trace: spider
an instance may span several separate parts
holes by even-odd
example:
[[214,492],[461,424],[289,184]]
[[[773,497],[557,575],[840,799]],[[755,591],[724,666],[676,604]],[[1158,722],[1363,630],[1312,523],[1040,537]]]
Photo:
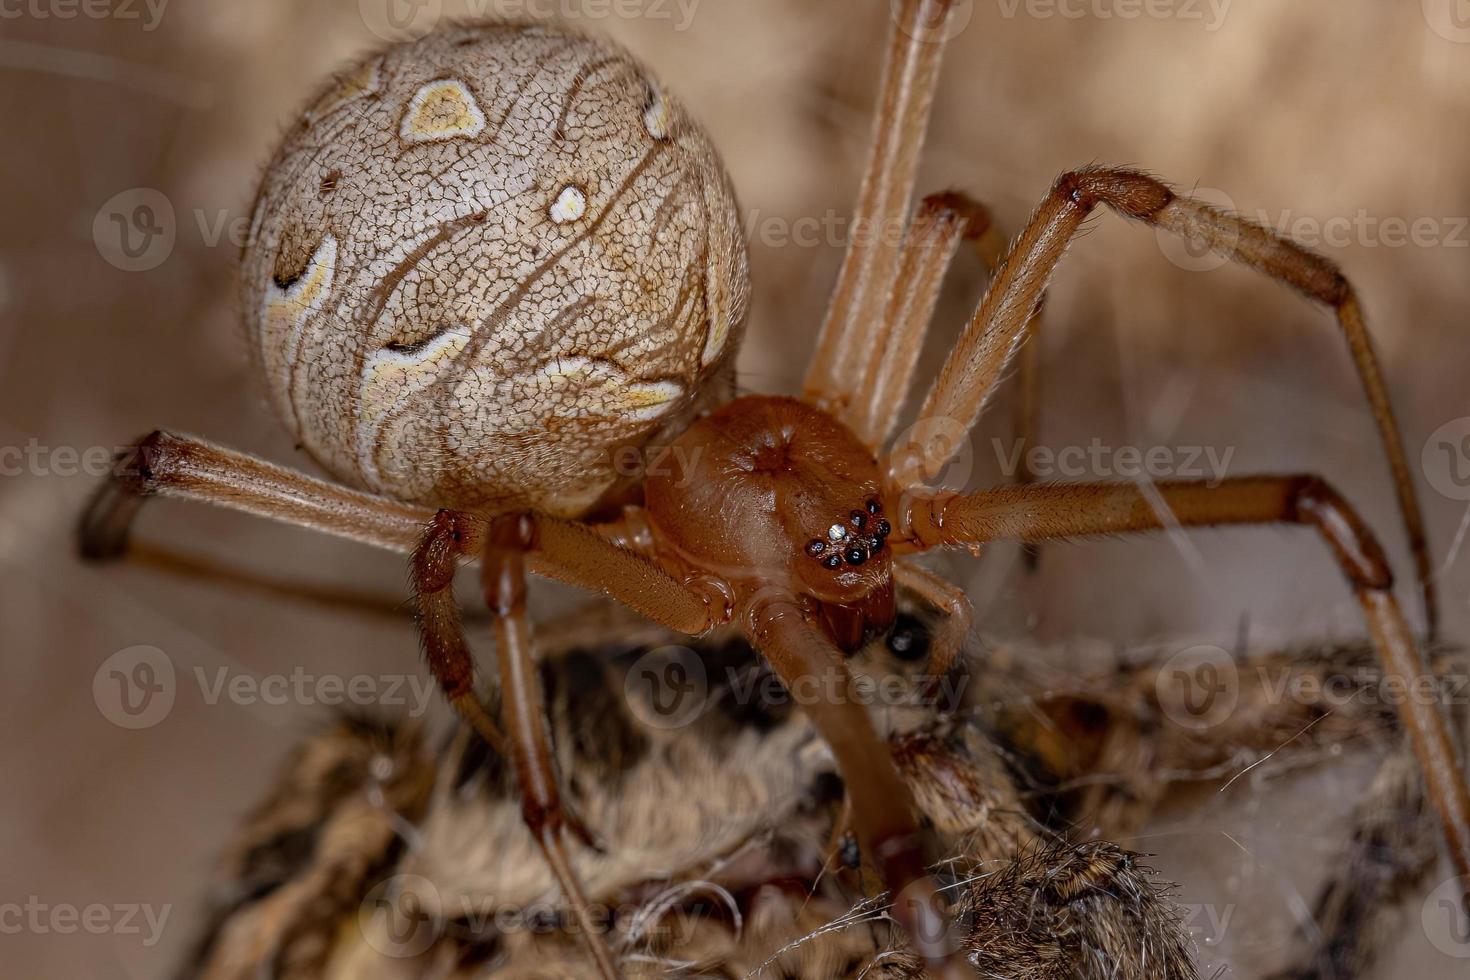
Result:
[[[815,684],[824,694],[805,708],[840,765],[858,840],[894,897],[894,915],[933,974],[963,976],[905,783],[852,687],[844,656],[895,620],[895,586],[910,590],[952,618],[931,667],[945,673],[970,625],[964,593],[905,559],[931,549],[1209,526],[1290,523],[1314,528],[1331,548],[1361,605],[1385,672],[1407,684],[1427,675],[1379,543],[1340,494],[1316,475],[1243,477],[1216,484],[1025,484],[966,494],[926,487],[961,446],[1016,353],[1036,330],[1045,287],[1072,237],[1098,207],[1192,239],[1292,286],[1335,311],[1378,423],[1416,562],[1429,635],[1437,625],[1427,542],[1397,427],[1355,292],[1334,265],[1260,226],[1179,195],[1157,179],[1131,169],[1089,168],[1062,174],[993,272],[991,285],[924,399],[916,426],[891,436],[945,272],[962,241],[984,234],[988,213],[959,193],[929,196],[909,215],[952,0],[903,0],[891,35],[872,146],[853,224],[875,233],[852,236],[800,396],[729,395],[729,368],[747,309],[747,261],[733,194],[713,146],[672,96],[621,51],[556,29],[524,24],[456,25],[367,58],[335,79],[288,134],[261,186],[241,267],[247,330],[276,407],[308,453],[349,487],[312,478],[193,438],[158,431],[140,440],[82,517],[81,552],[95,559],[121,556],[141,501],[157,493],[211,502],[409,553],[425,657],[447,700],[480,735],[515,761],[523,814],[604,978],[619,972],[591,917],[571,856],[599,836],[564,805],[547,730],[525,597],[527,570],[608,595],[657,623],[690,636],[735,623],[786,684]],[[1470,796],[1442,707],[1410,698],[1401,713],[1456,865],[1470,875]],[[500,692],[499,721],[482,707],[451,586],[459,563],[477,558],[494,624]],[[619,465],[630,450],[647,462],[636,477]]]
[[[1110,842],[1134,839],[1171,787],[1213,781],[1241,771],[1280,773],[1395,740],[1396,722],[1364,644],[1257,651],[1241,658],[1239,706],[1219,728],[1203,729],[1159,696],[1160,651],[1130,650],[1096,673],[1072,677],[1065,653],[989,641],[967,646],[945,698],[923,699],[926,653],[945,625],[906,600],[894,629],[848,660],[858,677],[901,682],[875,714],[943,861],[939,866],[965,915],[958,938],[976,975],[1033,980],[1195,980],[1202,971],[1185,916],[1136,856]],[[538,634],[550,724],[571,796],[608,833],[609,848],[576,856],[629,975],[894,980],[922,976],[922,963],[894,936],[846,826],[841,785],[807,718],[780,695],[758,653],[729,629],[690,641],[598,602]],[[267,795],[235,834],[204,932],[179,976],[210,980],[241,976],[480,977],[537,980],[586,975],[588,958],[545,897],[556,888],[521,822],[511,762],[462,730],[436,742],[412,722],[343,715],[301,743]],[[1418,888],[1438,860],[1438,846],[1411,755],[1399,747],[1360,803],[1314,917],[1312,934],[1275,978],[1361,977],[1397,929],[1395,898]],[[1355,694],[1326,716],[1311,700],[1273,698],[1270,677],[1318,681],[1317,691],[1351,677]],[[707,680],[690,706],[663,700],[666,668],[697,658]],[[689,794],[699,805],[668,807],[670,793]],[[1436,668],[1463,667],[1457,655],[1440,653]]]

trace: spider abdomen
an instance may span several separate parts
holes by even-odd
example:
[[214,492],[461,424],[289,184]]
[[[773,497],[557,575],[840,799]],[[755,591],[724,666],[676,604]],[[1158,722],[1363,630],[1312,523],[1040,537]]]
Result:
[[339,478],[398,499],[463,508],[524,505],[563,515],[579,515],[617,482],[616,451],[682,422],[736,349],[747,303],[746,252],[732,190],[709,139],[629,55],[604,43],[540,26],[491,24],[451,27],[369,57],[334,80],[293,128],[264,175],[242,261],[242,296],[250,340],[276,408],[306,450]]

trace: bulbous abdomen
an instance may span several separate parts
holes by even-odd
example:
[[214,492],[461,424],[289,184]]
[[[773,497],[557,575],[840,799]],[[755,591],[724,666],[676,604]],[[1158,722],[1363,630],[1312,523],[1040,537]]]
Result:
[[524,505],[563,515],[579,514],[618,480],[614,451],[682,424],[708,382],[726,372],[748,304],[746,252],[733,194],[713,146],[679,106],[625,53],[602,43],[543,27],[493,24],[452,27],[372,56],[335,78],[291,131],[264,175],[242,259],[242,295],[247,329],[275,406],[306,451],[342,480],[404,500],[465,508]]

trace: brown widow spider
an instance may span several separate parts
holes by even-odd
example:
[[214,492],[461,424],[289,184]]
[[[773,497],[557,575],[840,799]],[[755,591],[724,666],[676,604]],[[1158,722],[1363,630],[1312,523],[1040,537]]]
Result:
[[[1386,676],[1407,684],[1429,675],[1392,591],[1392,574],[1377,540],[1340,495],[1319,476],[1238,477],[1217,485],[1025,484],[964,495],[925,488],[960,446],[1036,322],[1047,281],[1082,223],[1098,206],[1201,242],[1302,292],[1336,312],[1380,429],[1416,561],[1430,635],[1436,622],[1427,543],[1396,424],[1355,293],[1334,265],[1256,224],[1193,201],[1139,171],[1091,167],[1061,175],[1015,242],[923,403],[918,424],[888,445],[946,269],[961,241],[986,229],[986,212],[957,194],[927,197],[907,221],[952,0],[904,0],[891,38],[873,144],[854,222],[860,229],[846,255],[801,396],[722,398],[746,305],[746,258],[732,193],[714,150],[681,108],[626,54],[571,34],[519,24],[459,25],[370,57],[337,78],[288,135],[263,181],[242,263],[247,326],[277,407],[305,449],[355,491],[190,438],[155,431],[82,517],[81,550],[94,559],[120,556],[141,500],[156,493],[211,502],[409,553],[427,663],[458,713],[516,763],[524,815],[605,977],[619,975],[571,866],[568,833],[592,847],[597,837],[562,806],[525,602],[527,570],[609,595],[659,624],[693,636],[735,622],[787,685],[815,681],[824,696],[806,709],[844,772],[856,832],[916,953],[940,976],[963,976],[905,785],[852,686],[842,655],[894,622],[896,585],[953,616],[933,672],[947,669],[969,624],[965,595],[902,558],[935,548],[1211,526],[1292,523],[1314,528],[1332,549],[1361,605]],[[1458,869],[1470,875],[1470,797],[1441,706],[1407,698],[1400,711]],[[477,558],[495,626],[502,716],[498,725],[481,706],[451,586],[459,563]],[[667,464],[640,481],[619,480],[613,459],[665,442]]]

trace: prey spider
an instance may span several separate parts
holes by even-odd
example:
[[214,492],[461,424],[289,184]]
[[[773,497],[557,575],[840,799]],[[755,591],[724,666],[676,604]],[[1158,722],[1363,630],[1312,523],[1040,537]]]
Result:
[[[1202,728],[1160,692],[1166,650],[1133,649],[1079,677],[1075,653],[989,640],[969,643],[937,695],[927,695],[926,652],[946,627],[941,616],[905,596],[895,628],[848,659],[856,678],[887,688],[875,716],[942,860],[936,867],[959,914],[954,938],[978,976],[1028,980],[1197,980],[1208,973],[1205,950],[1224,930],[1191,919],[1118,841],[1135,840],[1170,791],[1240,772],[1283,773],[1359,750],[1393,745],[1397,726],[1370,648],[1362,644],[1251,651],[1241,659],[1239,702],[1221,729]],[[814,980],[913,980],[924,967],[886,923],[886,904],[851,841],[840,780],[811,725],[740,635],[729,628],[689,641],[603,601],[575,611],[537,633],[549,723],[570,798],[606,834],[606,848],[574,857],[628,976]],[[202,936],[178,976],[198,980],[414,977],[564,980],[592,970],[554,896],[557,888],[523,825],[511,763],[464,729],[437,740],[412,721],[346,715],[305,739],[234,837]],[[1273,953],[1276,980],[1361,977],[1399,931],[1394,898],[1417,888],[1438,861],[1439,847],[1412,756],[1400,745],[1358,802],[1304,942]],[[1327,716],[1320,701],[1273,697],[1279,679],[1350,682],[1355,695]],[[705,679],[684,702],[670,697],[676,665]],[[1434,667],[1462,671],[1463,658],[1439,651]]]
[[[1428,675],[1377,540],[1340,495],[1316,475],[1235,478],[1218,485],[1025,484],[965,495],[926,487],[959,448],[1015,354],[1037,327],[1045,285],[1082,222],[1098,207],[1198,240],[1334,309],[1377,418],[1415,557],[1429,634],[1436,620],[1427,543],[1397,428],[1355,293],[1335,266],[1259,226],[1191,200],[1142,172],[1094,167],[1062,174],[994,272],[991,285],[923,402],[919,424],[891,438],[946,269],[962,241],[985,233],[988,214],[959,193],[926,197],[909,217],[951,0],[904,0],[891,35],[873,144],[854,222],[877,233],[853,236],[800,397],[730,396],[730,369],[747,309],[747,263],[734,195],[713,146],[674,99],[625,53],[571,33],[523,24],[455,25],[369,57],[336,77],[289,133],[262,181],[242,259],[242,293],[251,346],[279,412],[309,455],[352,488],[307,477],[196,439],[158,431],[144,438],[82,517],[81,550],[93,559],[122,556],[141,500],[158,493],[211,502],[409,553],[424,651],[447,700],[486,741],[515,761],[523,815],[605,978],[620,970],[591,919],[572,856],[600,838],[562,803],[525,602],[527,570],[608,595],[657,623],[690,636],[735,623],[786,684],[815,682],[826,695],[805,707],[843,772],[858,841],[893,896],[893,914],[930,972],[964,976],[906,785],[865,709],[853,697],[844,655],[893,623],[899,586],[951,617],[931,669],[945,673],[969,628],[964,594],[904,559],[936,548],[1210,526],[1288,523],[1315,528],[1332,550],[1361,605],[1385,674],[1406,684]],[[1470,800],[1450,726],[1438,704],[1407,701],[1401,714],[1457,867],[1470,875]],[[458,565],[477,558],[495,623],[500,719],[482,707],[451,586]],[[630,479],[617,460],[663,445],[668,465]]]

